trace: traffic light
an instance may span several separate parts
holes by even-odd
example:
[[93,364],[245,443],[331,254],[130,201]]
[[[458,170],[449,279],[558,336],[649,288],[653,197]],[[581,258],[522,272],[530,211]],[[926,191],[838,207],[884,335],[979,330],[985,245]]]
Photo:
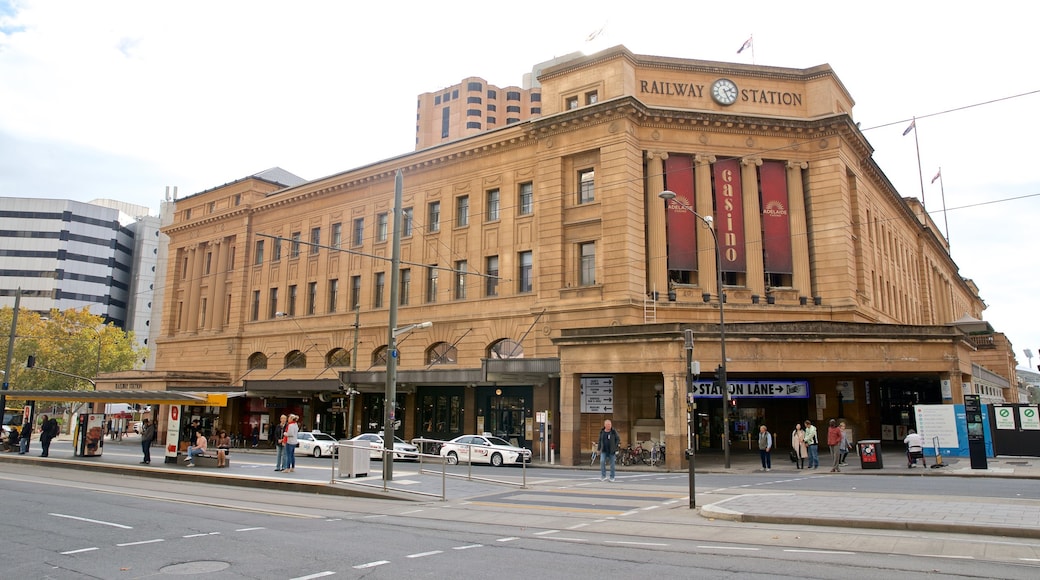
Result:
[[27,361],[27,368],[31,368],[35,367],[36,359],[35,355],[29,355]]

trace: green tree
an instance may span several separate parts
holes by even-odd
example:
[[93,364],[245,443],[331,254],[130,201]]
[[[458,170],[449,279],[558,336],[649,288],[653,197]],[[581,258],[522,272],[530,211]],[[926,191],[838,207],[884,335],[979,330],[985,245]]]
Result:
[[[46,316],[21,308],[18,317],[12,370],[9,382],[11,391],[23,389],[74,390],[93,390],[90,382],[66,375],[94,379],[100,373],[134,369],[136,362],[147,357],[147,347],[136,348],[133,335],[111,324],[105,324],[102,317],[92,314],[86,306],[82,309],[53,310]],[[13,310],[8,306],[0,310],[0,337],[9,337]],[[26,361],[30,355],[35,356],[36,368],[27,370]],[[8,340],[3,340],[3,355],[6,362]],[[8,392],[8,398],[17,398],[16,392]],[[52,373],[42,369],[50,369],[59,373]]]

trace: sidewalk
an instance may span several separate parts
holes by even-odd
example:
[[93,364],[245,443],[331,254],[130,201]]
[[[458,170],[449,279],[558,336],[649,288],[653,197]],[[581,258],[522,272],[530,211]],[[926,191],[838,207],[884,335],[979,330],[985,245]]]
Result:
[[[936,532],[967,533],[1040,539],[1040,501],[1015,498],[988,498],[945,496],[904,495],[802,491],[792,493],[748,486],[745,494],[741,488],[698,489],[697,502],[700,515],[707,518],[778,524],[914,530]],[[272,462],[274,449],[244,448],[231,450],[232,469],[186,469],[183,465],[163,463],[162,447],[153,447],[153,464],[139,466],[139,440],[132,435],[121,441],[106,441],[104,456],[96,458],[70,457],[68,447],[46,459],[38,458],[39,446],[34,442],[30,456],[0,452],[0,464],[27,461],[34,464],[136,475],[154,475],[174,479],[312,493],[410,501],[438,499],[444,482],[439,475],[420,475],[417,463],[394,462],[394,478],[384,492],[380,462],[372,462],[370,477],[332,480],[332,466],[323,462],[289,475],[256,469],[256,462]],[[943,458],[944,468],[907,468],[903,454],[885,449],[883,453],[883,469],[862,469],[857,458],[851,455],[841,473],[830,474],[829,469],[799,470],[779,452],[770,472],[762,471],[757,453],[733,452],[728,469],[721,453],[701,453],[695,458],[696,474],[762,475],[768,481],[828,476],[991,477],[1021,479],[1040,479],[1040,457],[1005,457],[988,459],[988,470],[972,470],[968,458]],[[502,485],[450,478],[450,499],[468,498],[502,492]],[[578,466],[550,465],[536,460],[526,474],[528,488],[538,489],[540,480],[553,479],[545,474],[553,469],[597,470],[587,461]],[[618,468],[619,474],[652,473],[679,475],[687,471],[639,465]],[[655,516],[687,521],[690,512],[680,509],[654,511]],[[525,473],[512,469],[502,471],[501,478],[517,482]],[[635,493],[644,488],[626,487],[624,478],[619,476],[617,490],[621,493]],[[542,485],[555,488],[557,480]]]

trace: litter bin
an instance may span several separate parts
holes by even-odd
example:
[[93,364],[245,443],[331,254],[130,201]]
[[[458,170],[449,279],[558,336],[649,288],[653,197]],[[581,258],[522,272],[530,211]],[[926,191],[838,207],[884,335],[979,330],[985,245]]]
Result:
[[340,478],[347,478],[366,477],[370,470],[370,450],[366,447],[359,446],[367,442],[351,442],[355,447],[344,445],[340,445],[338,450],[340,461]]
[[883,468],[883,464],[881,452],[881,444],[880,440],[860,440],[857,445],[862,469],[879,469]]

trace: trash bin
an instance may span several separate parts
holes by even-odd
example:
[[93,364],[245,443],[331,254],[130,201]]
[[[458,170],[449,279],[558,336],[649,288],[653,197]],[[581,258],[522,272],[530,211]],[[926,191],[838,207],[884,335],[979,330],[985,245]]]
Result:
[[366,447],[359,446],[367,442],[361,442],[359,443],[352,443],[355,447],[344,445],[340,445],[338,450],[340,461],[340,478],[347,478],[366,477],[370,470],[370,450]]
[[857,444],[862,469],[879,469],[883,468],[883,464],[881,452],[881,440],[860,440]]

